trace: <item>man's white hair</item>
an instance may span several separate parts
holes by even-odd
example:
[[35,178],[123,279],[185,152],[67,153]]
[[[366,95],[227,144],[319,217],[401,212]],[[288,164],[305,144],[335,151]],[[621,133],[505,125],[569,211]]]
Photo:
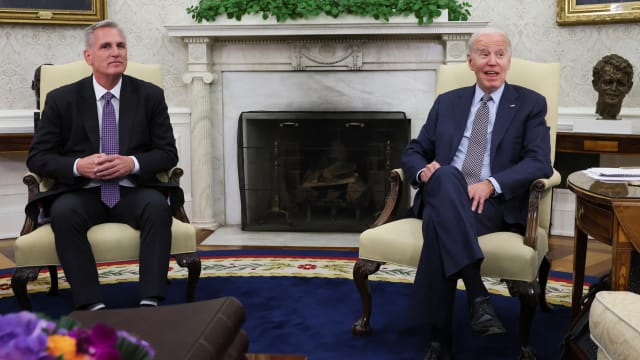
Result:
[[85,48],[88,49],[92,46],[93,34],[97,29],[102,28],[114,28],[118,30],[126,41],[126,37],[121,27],[114,20],[106,19],[95,23],[85,28],[84,32]]
[[510,54],[511,52],[511,45],[510,40],[506,33],[500,29],[488,27],[489,28],[484,28],[480,29],[473,33],[469,39],[467,45],[467,50],[469,55],[472,52],[474,43],[475,43],[479,36],[487,34],[498,34],[502,35],[505,39],[507,44],[507,49]]

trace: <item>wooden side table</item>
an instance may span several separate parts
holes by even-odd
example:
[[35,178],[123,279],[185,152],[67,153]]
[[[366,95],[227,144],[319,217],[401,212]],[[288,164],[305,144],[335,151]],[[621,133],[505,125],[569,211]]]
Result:
[[556,137],[556,152],[581,153],[586,153],[605,154],[609,153],[626,154],[640,154],[640,135],[601,134],[583,133],[557,132]]
[[15,134],[0,134],[0,153],[13,152],[24,152],[29,151],[29,147],[31,146],[31,141],[33,138],[33,134],[29,133],[21,134]]
[[7,134],[0,134],[0,153],[5,152],[25,152],[29,150],[32,141],[33,135],[32,133],[9,133]]
[[573,288],[572,295],[572,318],[576,318],[581,308],[581,303],[588,236],[607,244],[611,245],[612,257],[611,285],[613,290],[624,290],[628,289],[631,254],[634,248],[640,249],[640,186],[631,186],[624,182],[615,183],[598,181],[580,171],[570,174],[567,181],[567,186],[576,196],[575,227]]

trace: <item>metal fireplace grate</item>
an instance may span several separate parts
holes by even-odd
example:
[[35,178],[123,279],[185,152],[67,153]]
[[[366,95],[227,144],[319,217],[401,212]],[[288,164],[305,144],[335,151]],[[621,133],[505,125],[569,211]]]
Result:
[[238,129],[238,158],[243,230],[270,231],[303,231],[358,232],[367,229],[384,206],[385,195],[388,190],[387,177],[389,170],[399,166],[400,155],[410,136],[410,121],[403,112],[277,112],[253,111],[240,114]]

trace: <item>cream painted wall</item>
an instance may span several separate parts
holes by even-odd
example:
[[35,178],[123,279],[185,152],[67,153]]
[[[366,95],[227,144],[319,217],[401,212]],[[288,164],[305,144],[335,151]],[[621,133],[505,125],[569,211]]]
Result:
[[[514,55],[538,61],[558,61],[562,63],[562,81],[560,105],[564,107],[595,107],[596,94],[591,85],[591,68],[602,56],[612,53],[616,53],[626,58],[635,66],[640,65],[640,23],[581,26],[559,26],[555,24],[556,0],[466,0],[472,4],[472,20],[485,20],[507,31],[512,40]],[[83,50],[82,26],[25,25],[21,24],[0,24],[0,47],[2,51],[0,76],[0,110],[35,108],[35,98],[30,88],[34,70],[41,63],[62,63],[80,59]],[[127,32],[131,59],[140,62],[158,62],[164,66],[166,91],[169,106],[188,106],[186,87],[181,78],[185,66],[186,48],[180,40],[167,37],[163,25],[192,22],[184,9],[197,0],[108,0],[108,16],[119,22]],[[625,100],[624,107],[640,108],[640,83],[636,74],[636,85]]]
[[[86,25],[46,25],[8,24],[0,23],[0,46],[2,50],[0,70],[0,110],[17,109],[35,109],[35,96],[30,87],[34,71],[41,63],[64,63],[82,59],[82,52],[84,48],[83,30]],[[181,40],[167,36],[163,25],[184,21],[191,21],[185,9],[196,0],[107,0],[109,18],[118,22],[126,32],[129,49],[129,59],[138,62],[162,64],[165,76],[164,85],[169,107],[184,106],[188,104],[186,87],[181,78],[185,68],[186,48]]]
[[[504,29],[512,38],[514,56],[540,61],[553,61],[562,63],[561,107],[580,107],[595,108],[596,94],[591,85],[591,68],[603,56],[614,52],[626,58],[636,67],[635,86],[623,104],[626,109],[640,109],[640,82],[638,76],[640,59],[640,23],[559,27],[555,22],[556,0],[466,0],[472,4],[472,20],[489,21],[495,26]],[[83,41],[82,34],[83,25],[73,26],[14,24],[0,23],[0,85],[0,127],[10,127],[17,112],[22,120],[35,108],[35,96],[30,88],[34,70],[42,63],[65,63],[82,58]],[[189,94],[182,78],[187,57],[185,46],[180,39],[167,37],[164,25],[192,23],[185,9],[198,0],[107,0],[109,17],[119,22],[127,34],[130,60],[140,62],[159,63],[163,65],[166,96],[169,107],[183,109],[189,107]],[[0,238],[17,235],[23,218],[22,209],[26,196],[21,180],[25,170],[23,154],[0,154],[0,200]],[[178,129],[188,138],[188,113]]]

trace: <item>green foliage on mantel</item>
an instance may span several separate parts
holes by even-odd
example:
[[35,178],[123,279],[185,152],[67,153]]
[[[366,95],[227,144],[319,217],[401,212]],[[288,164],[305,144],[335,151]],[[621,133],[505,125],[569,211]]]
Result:
[[362,16],[387,21],[394,16],[407,16],[414,15],[420,25],[432,23],[434,19],[441,15],[441,10],[448,10],[448,21],[467,21],[470,15],[471,4],[465,1],[461,2],[457,0],[200,0],[198,5],[191,6],[185,10],[199,23],[203,21],[214,21],[219,16],[224,15],[228,18],[240,21],[244,15],[253,14],[261,14],[264,20],[274,16],[279,23],[289,20],[312,18],[323,14],[336,18],[343,14]]

